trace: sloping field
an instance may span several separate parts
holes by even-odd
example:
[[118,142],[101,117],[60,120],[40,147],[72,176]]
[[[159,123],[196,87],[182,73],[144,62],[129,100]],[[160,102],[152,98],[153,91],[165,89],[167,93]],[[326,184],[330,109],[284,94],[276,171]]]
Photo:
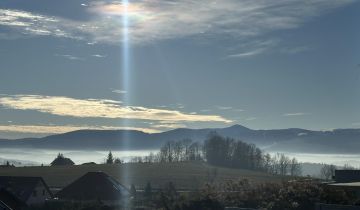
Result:
[[177,189],[196,189],[208,182],[213,180],[219,182],[229,180],[236,180],[246,178],[255,182],[280,182],[284,177],[270,175],[265,173],[258,172],[247,170],[223,168],[210,166],[204,163],[196,162],[181,162],[179,163],[132,163],[108,165],[103,164],[99,165],[54,166],[34,167],[0,168],[0,176],[38,176],[43,177],[46,182],[50,187],[61,188],[72,182],[89,171],[102,171],[117,179],[122,183],[134,184],[138,188],[143,188],[149,180],[153,188],[160,188],[170,181],[174,183]]

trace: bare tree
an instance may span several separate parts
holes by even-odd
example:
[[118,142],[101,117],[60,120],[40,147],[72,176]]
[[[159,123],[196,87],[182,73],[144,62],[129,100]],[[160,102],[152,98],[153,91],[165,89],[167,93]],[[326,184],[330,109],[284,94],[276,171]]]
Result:
[[183,158],[183,143],[182,141],[178,141],[173,143],[173,157],[174,161],[180,162]]
[[272,169],[272,160],[271,160],[272,158],[270,154],[268,153],[264,155],[263,160],[263,165],[264,171],[265,171],[269,173],[274,173],[274,171]]
[[335,174],[336,166],[334,165],[330,165],[326,164],[321,168],[320,175],[320,176],[326,180],[331,180],[332,178]]
[[282,175],[287,175],[290,163],[290,159],[286,156],[283,154],[278,154],[280,153],[276,154],[279,156],[278,159],[278,164],[279,174]]
[[293,176],[300,176],[302,173],[302,169],[301,165],[297,160],[296,158],[292,158],[290,162],[290,175]]
[[189,158],[190,154],[190,147],[192,143],[192,140],[188,138],[187,139],[183,139],[182,141],[183,149],[183,157],[182,161],[189,161],[190,157]]
[[355,170],[356,168],[352,166],[347,163],[343,165],[342,169],[345,170]]
[[170,141],[167,142],[161,147],[160,152],[160,161],[163,162],[173,162],[174,158],[174,148],[173,150],[174,143]]

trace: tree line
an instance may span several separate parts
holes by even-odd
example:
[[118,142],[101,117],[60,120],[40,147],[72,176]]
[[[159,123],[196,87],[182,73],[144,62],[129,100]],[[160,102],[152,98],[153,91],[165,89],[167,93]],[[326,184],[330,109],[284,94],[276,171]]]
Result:
[[290,158],[283,154],[277,153],[279,154],[272,155],[265,153],[259,148],[254,145],[230,138],[223,137],[215,133],[211,133],[202,145],[198,142],[194,142],[190,139],[186,139],[178,141],[168,141],[161,147],[159,153],[151,153],[147,156],[143,157],[136,157],[132,158],[131,162],[170,162],[193,161],[204,161],[212,165],[234,168],[262,171],[273,174],[299,176],[302,170],[299,162],[294,158]]

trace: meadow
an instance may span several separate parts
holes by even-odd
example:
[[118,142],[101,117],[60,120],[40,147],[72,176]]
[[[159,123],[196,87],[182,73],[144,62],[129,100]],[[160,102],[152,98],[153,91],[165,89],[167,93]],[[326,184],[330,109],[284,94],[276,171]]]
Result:
[[280,182],[285,179],[289,179],[289,177],[277,176],[261,172],[239,169],[234,169],[211,166],[203,162],[174,162],[172,163],[136,163],[110,164],[85,165],[63,166],[36,166],[26,167],[4,168],[0,168],[0,176],[35,176],[42,177],[51,189],[60,189],[74,181],[86,173],[92,171],[102,171],[115,178],[126,186],[135,185],[137,189],[143,189],[148,181],[154,189],[161,188],[172,181],[177,189],[190,190],[195,190],[201,188],[205,184],[211,182],[223,182],[231,180],[248,179],[256,183],[275,182]]

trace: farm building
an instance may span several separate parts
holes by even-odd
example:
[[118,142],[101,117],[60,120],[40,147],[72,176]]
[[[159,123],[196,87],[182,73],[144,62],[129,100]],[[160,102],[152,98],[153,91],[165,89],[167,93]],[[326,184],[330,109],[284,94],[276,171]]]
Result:
[[[41,177],[26,177],[4,176],[0,176],[0,200],[6,204],[5,202],[12,202],[17,199],[24,204],[29,206],[34,205],[40,205],[44,204],[46,200],[52,199],[53,196],[47,185]],[[19,203],[21,202],[16,202]]]
[[88,202],[89,201],[101,201],[106,204],[119,204],[124,199],[129,198],[130,194],[129,190],[113,178],[102,172],[89,172],[69,185],[64,188],[56,194],[56,197],[61,200],[78,201]]

